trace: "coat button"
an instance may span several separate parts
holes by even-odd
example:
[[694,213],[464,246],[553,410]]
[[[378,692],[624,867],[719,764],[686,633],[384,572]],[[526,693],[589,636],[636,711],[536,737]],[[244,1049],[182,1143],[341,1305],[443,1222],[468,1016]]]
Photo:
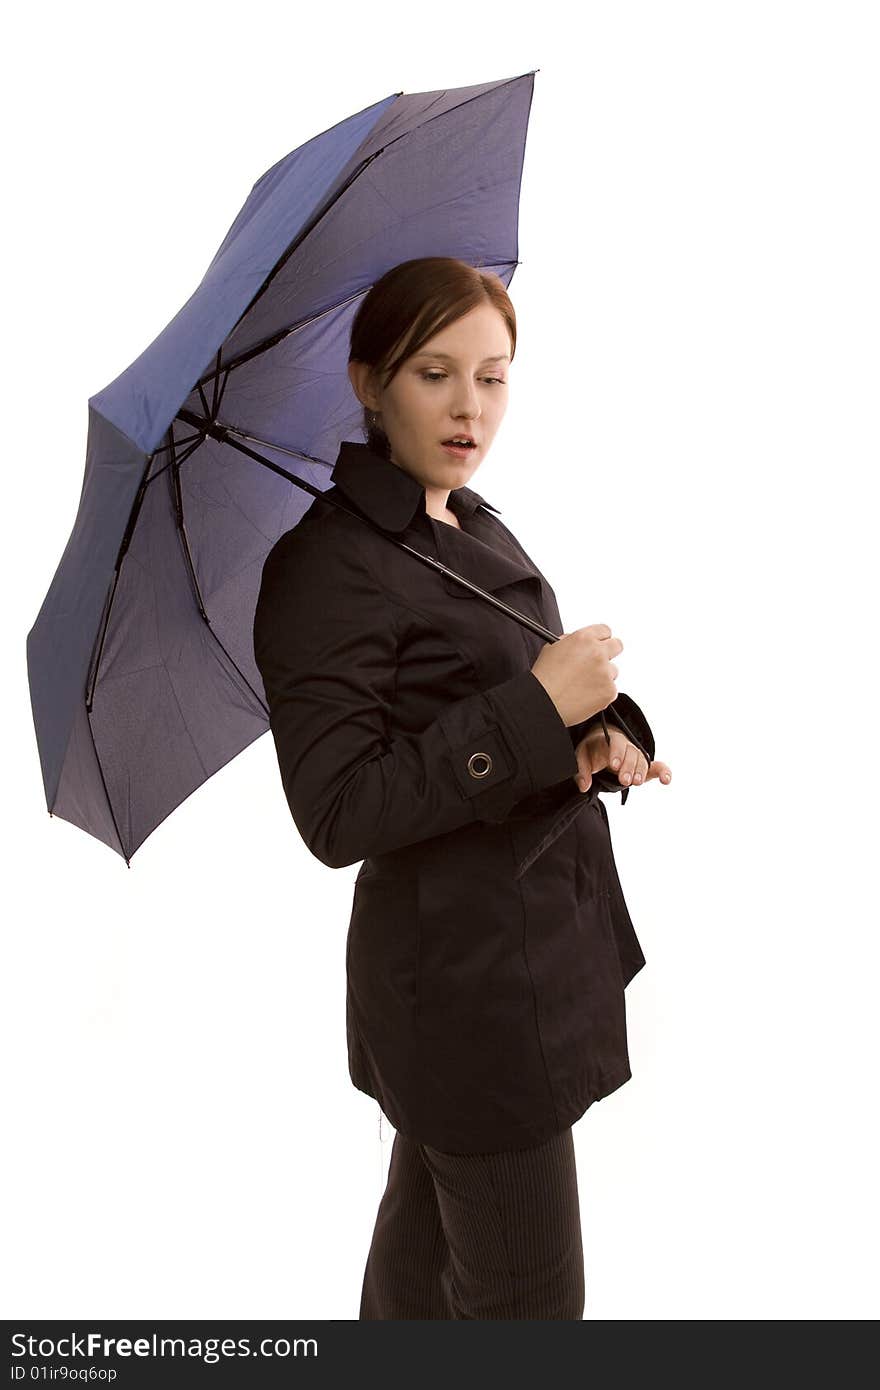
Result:
[[[481,778],[486,776],[491,771],[492,765],[492,760],[489,754],[484,752],[478,752],[473,754],[469,757],[467,765],[470,775],[476,778]],[[475,760],[483,760],[486,766],[482,766],[475,765]]]

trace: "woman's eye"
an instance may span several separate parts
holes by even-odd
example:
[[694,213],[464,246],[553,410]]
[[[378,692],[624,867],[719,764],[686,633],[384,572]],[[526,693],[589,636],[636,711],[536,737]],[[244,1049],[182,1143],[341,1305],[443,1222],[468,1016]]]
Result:
[[[446,379],[445,374],[436,372],[425,372],[421,374],[425,380],[434,381],[438,381]],[[505,385],[504,379],[492,378],[483,378],[484,381],[495,384]]]

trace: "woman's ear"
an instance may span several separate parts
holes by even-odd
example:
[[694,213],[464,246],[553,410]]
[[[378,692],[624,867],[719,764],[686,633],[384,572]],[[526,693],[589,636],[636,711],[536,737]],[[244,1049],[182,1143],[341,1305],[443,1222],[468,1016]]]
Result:
[[348,362],[348,374],[353,389],[361,404],[370,410],[378,410],[378,403],[373,386],[371,369],[369,364],[354,359]]

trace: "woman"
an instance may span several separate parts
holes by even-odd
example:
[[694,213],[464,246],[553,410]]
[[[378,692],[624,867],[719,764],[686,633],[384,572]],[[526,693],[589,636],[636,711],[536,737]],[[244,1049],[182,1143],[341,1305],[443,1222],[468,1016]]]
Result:
[[[558,634],[562,627],[552,588],[486,500],[468,486],[504,416],[517,331],[513,307],[501,280],[453,258],[425,258],[396,265],[366,295],[352,326],[348,375],[366,414],[367,443],[342,443],[330,493],[346,510],[317,498],[299,523],[276,542],[265,561],[254,627],[255,656],[263,679],[284,790],[297,827],[310,851],[331,868],[364,861],[357,878],[347,944],[347,1031],[351,1080],[377,1101],[397,1132],[364,1277],[361,1319],[583,1318],[584,1274],[572,1125],[590,1105],[629,1079],[623,989],[645,961],[617,880],[604,805],[596,793],[669,777],[642,711],[614,685],[622,642],[599,622],[548,643],[471,591],[390,543],[383,532],[429,555]],[[598,719],[604,709],[612,740],[608,745]]]

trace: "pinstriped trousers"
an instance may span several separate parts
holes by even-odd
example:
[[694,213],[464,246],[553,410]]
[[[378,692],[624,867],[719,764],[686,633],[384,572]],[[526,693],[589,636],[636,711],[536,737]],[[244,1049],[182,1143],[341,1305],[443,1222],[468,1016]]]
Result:
[[364,1274],[359,1320],[440,1319],[501,1319],[582,1320],[585,1302],[585,1276],[573,1136],[570,1127],[537,1147],[491,1154],[446,1154],[396,1133],[390,1158],[387,1184],[380,1203]]

